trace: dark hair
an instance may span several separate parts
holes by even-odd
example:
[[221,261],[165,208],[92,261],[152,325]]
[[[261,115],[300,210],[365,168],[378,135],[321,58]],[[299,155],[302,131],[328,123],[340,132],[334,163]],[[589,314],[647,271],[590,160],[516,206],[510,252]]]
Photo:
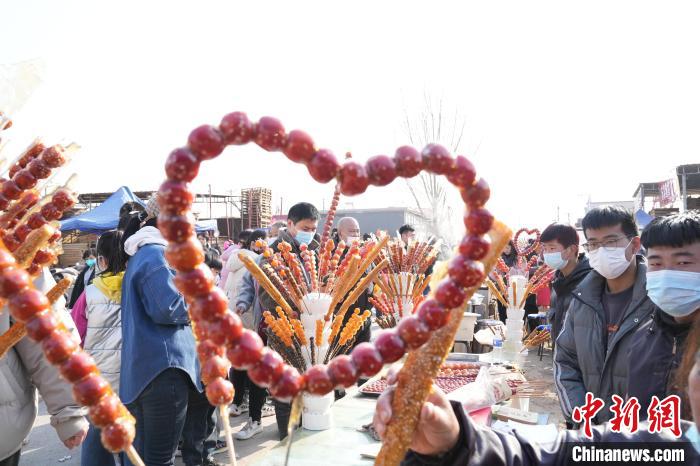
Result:
[[221,260],[208,253],[205,256],[205,264],[209,267],[213,269],[222,270],[223,266]]
[[301,202],[296,204],[291,207],[288,213],[288,220],[291,220],[295,224],[303,220],[318,220],[319,216],[319,213],[316,207],[309,203],[305,202]]
[[575,228],[568,224],[556,223],[552,223],[540,234],[540,242],[546,242],[555,241],[562,245],[564,248],[579,244],[579,238],[578,233]]
[[112,230],[104,233],[100,236],[97,242],[97,254],[107,260],[107,268],[100,273],[102,274],[117,274],[125,270],[126,267],[127,257],[123,249],[121,241],[123,234],[120,230]]
[[624,234],[629,237],[638,236],[639,232],[634,218],[632,213],[621,207],[617,206],[604,206],[595,208],[589,211],[582,220],[582,227],[584,232],[584,236],[587,238],[586,230],[591,229],[598,229],[608,227],[612,227],[620,225]]
[[415,232],[415,229],[409,224],[405,224],[399,228],[399,234],[402,235],[407,232]]
[[238,236],[238,242],[240,242],[246,244],[249,240],[250,235],[252,234],[254,230],[252,229],[246,229],[242,231],[241,231]]
[[155,217],[148,219],[145,224],[141,225],[142,222],[147,218],[148,214],[145,211],[132,214],[124,229],[121,241],[122,249],[126,241],[134,234],[142,228],[148,226],[157,227],[157,218]]
[[89,258],[91,256],[95,257],[97,256],[97,252],[95,248],[89,248],[84,251],[82,256],[83,260],[85,260]]
[[132,215],[141,212],[145,210],[143,206],[136,202],[125,202],[121,207],[119,213],[119,218],[118,229],[123,230],[125,229]]
[[247,249],[251,249],[255,242],[260,239],[264,239],[267,238],[268,234],[266,230],[262,229],[255,229],[250,235],[248,240]]
[[502,252],[501,257],[504,261],[508,267],[512,267],[516,265],[517,258],[518,254],[515,245],[514,241],[511,239],[508,244],[511,249],[510,253],[506,254],[505,252]]
[[700,213],[696,211],[688,211],[688,212],[676,214],[665,217],[656,218],[644,228],[641,237],[642,244],[647,249],[651,247],[665,246],[672,247],[680,247],[700,241]]

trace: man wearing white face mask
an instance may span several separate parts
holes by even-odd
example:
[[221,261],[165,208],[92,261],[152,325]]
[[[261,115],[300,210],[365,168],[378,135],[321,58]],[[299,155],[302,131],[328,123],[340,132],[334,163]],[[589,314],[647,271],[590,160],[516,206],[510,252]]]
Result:
[[[585,405],[585,396],[588,391],[604,401],[606,406],[611,406],[613,393],[624,397],[627,390],[629,348],[635,332],[657,308],[647,295],[646,286],[647,265],[643,257],[638,255],[641,245],[637,227],[633,215],[620,207],[604,207],[590,210],[583,219],[582,224],[587,242],[584,246],[589,253],[590,264],[593,269],[575,291],[564,321],[563,329],[556,341],[554,364],[555,383],[563,413],[570,421],[574,407]],[[594,420],[599,423],[609,420],[613,413],[606,409],[600,411]]]
[[361,241],[361,233],[360,226],[358,222],[355,218],[351,217],[344,217],[339,220],[337,224],[338,234],[338,238],[343,241],[348,245]]
[[555,277],[552,283],[552,291],[549,320],[552,324],[552,339],[556,340],[561,331],[565,315],[572,298],[572,292],[587,275],[591,269],[588,259],[584,257],[579,257],[579,235],[573,226],[554,222],[542,232],[540,239],[542,247],[544,263],[556,271]]
[[[676,372],[681,363],[686,347],[686,339],[694,321],[700,316],[700,214],[695,211],[656,219],[646,227],[641,237],[642,243],[648,252],[647,290],[650,299],[659,307],[636,332],[630,348],[628,390],[626,395],[636,397],[640,401],[642,417],[646,417],[646,411],[653,395],[662,399],[674,393],[685,400],[685,395],[674,383]],[[691,415],[687,402],[681,405],[683,417],[689,420]]]

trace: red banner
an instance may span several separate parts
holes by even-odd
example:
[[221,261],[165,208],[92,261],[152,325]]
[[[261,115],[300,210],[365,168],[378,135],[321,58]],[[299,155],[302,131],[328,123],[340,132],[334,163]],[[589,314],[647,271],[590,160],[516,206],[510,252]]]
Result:
[[665,181],[658,183],[659,195],[658,201],[662,207],[673,203],[677,198],[674,181],[673,178]]

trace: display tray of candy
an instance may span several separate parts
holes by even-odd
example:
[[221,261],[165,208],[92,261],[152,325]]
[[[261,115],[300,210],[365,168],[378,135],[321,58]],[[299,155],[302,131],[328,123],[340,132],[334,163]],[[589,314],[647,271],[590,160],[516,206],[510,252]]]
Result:
[[[450,393],[462,387],[467,384],[475,381],[480,369],[484,365],[477,363],[461,363],[447,362],[441,367],[437,376],[434,380],[435,384],[446,393]],[[379,396],[388,386],[387,382],[385,377],[380,377],[369,381],[360,388],[360,392],[366,395],[373,396]]]

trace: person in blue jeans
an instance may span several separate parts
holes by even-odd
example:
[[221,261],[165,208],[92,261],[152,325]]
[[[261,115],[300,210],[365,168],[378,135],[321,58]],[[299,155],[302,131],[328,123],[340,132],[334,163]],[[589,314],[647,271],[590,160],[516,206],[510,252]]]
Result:
[[134,446],[147,465],[173,465],[178,443],[182,436],[182,460],[187,466],[216,464],[209,457],[204,445],[207,434],[207,421],[211,408],[203,393],[193,334],[184,299],[173,284],[174,273],[167,264],[164,254],[167,242],[156,227],[157,205],[153,196],[147,204],[146,212],[132,217],[124,233],[124,250],[129,257],[122,287],[122,365],[120,383],[120,397],[136,419],[136,434]]

